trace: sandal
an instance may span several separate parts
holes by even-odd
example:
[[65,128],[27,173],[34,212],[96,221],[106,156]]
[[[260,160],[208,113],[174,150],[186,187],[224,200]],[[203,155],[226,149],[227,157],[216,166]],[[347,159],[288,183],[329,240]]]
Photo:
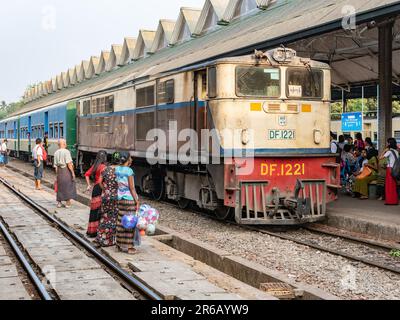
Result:
[[57,206],[57,208],[62,208],[63,207],[62,203],[58,203]]

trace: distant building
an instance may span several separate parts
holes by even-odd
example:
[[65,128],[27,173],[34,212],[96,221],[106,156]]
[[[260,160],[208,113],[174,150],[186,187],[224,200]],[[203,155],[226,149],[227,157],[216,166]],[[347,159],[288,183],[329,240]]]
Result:
[[[378,140],[378,126],[377,121],[376,112],[370,112],[364,117],[363,126],[363,138],[370,137],[374,143]],[[340,135],[344,134],[345,135],[350,135],[354,138],[356,132],[342,132],[342,125],[340,115],[334,115],[331,124],[331,131]],[[393,137],[400,142],[400,114],[398,114],[393,116]]]

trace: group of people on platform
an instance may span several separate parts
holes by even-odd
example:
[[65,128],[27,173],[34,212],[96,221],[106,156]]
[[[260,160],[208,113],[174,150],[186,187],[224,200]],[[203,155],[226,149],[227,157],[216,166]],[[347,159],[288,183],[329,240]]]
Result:
[[[90,214],[87,235],[92,238],[96,238],[96,242],[99,246],[106,247],[117,245],[117,248],[121,251],[133,255],[136,251],[134,244],[136,239],[139,235],[135,234],[135,230],[125,229],[122,224],[122,220],[125,215],[133,214],[139,210],[139,198],[135,189],[134,172],[131,167],[132,163],[132,158],[128,152],[115,152],[112,156],[111,164],[107,162],[107,151],[100,151],[97,155],[96,159],[92,167],[87,171],[85,175],[87,183],[87,191],[92,191]],[[92,185],[91,181],[94,181]]]
[[[134,244],[139,235],[135,234],[135,230],[127,230],[122,225],[122,218],[126,215],[133,214],[139,210],[139,199],[135,189],[134,172],[132,168],[132,158],[128,152],[115,152],[112,156],[110,164],[108,160],[107,151],[99,151],[94,163],[85,175],[87,183],[87,191],[91,191],[90,211],[87,236],[94,239],[97,245],[103,247],[116,246],[120,251],[131,254],[136,252]],[[77,200],[77,194],[75,170],[71,153],[67,148],[66,140],[62,139],[58,143],[59,149],[55,152],[53,164],[56,174],[55,190],[57,195],[57,208],[71,208],[72,200]],[[41,190],[41,184],[46,152],[41,139],[37,139],[36,144],[32,151],[32,155],[34,162],[35,185],[37,190]]]
[[339,155],[336,162],[340,163],[341,171],[341,185],[345,187],[347,192],[351,193],[353,197],[365,200],[369,198],[369,186],[372,182],[376,182],[377,188],[377,195],[380,200],[384,200],[386,205],[398,205],[399,201],[398,188],[396,179],[392,175],[392,170],[396,161],[399,157],[399,153],[396,140],[390,137],[384,150],[380,155],[375,148],[370,137],[363,140],[362,133],[357,133],[354,140],[349,135],[347,138],[343,135],[338,137],[333,133],[331,133],[331,152]]

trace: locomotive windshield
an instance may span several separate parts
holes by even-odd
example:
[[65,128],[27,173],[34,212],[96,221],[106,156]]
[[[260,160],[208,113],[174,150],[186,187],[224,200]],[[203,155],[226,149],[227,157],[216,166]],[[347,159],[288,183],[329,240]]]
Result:
[[236,81],[237,95],[240,96],[265,97],[269,97],[276,98],[280,96],[281,89],[280,88],[280,70],[276,68],[253,67],[241,67],[236,67]]
[[287,72],[287,94],[288,98],[322,98],[323,94],[323,74],[322,70],[305,68],[290,68]]

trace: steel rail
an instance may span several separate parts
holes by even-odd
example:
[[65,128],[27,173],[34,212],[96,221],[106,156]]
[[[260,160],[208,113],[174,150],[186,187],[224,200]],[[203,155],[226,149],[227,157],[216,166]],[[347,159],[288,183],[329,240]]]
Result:
[[158,294],[124,270],[110,259],[100,252],[93,246],[89,242],[84,239],[77,233],[66,225],[58,220],[48,213],[46,209],[42,207],[6,181],[4,178],[0,177],[0,182],[8,188],[42,215],[48,220],[54,224],[91,254],[95,257],[116,274],[123,280],[133,287],[149,299],[158,301],[163,300]]
[[20,263],[21,263],[42,299],[46,301],[51,301],[53,300],[49,293],[38,276],[33,269],[31,265],[26,258],[18,246],[18,245],[9,232],[2,222],[0,220],[0,228],[4,236]]

